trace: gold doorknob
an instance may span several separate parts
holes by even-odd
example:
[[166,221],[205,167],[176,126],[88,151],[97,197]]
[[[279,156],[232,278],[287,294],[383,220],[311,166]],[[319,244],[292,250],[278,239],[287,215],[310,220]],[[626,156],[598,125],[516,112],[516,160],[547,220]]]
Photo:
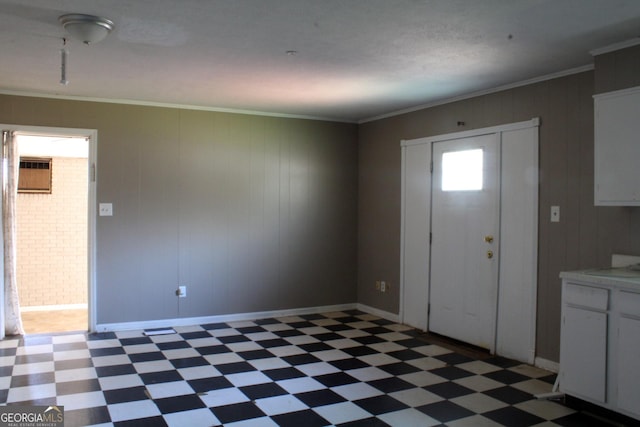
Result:
[[488,235],[484,237],[485,242],[490,243],[492,243],[494,239],[493,236],[489,235]]
[[487,257],[488,259],[492,259],[494,254],[493,255],[493,251],[489,250],[487,252]]

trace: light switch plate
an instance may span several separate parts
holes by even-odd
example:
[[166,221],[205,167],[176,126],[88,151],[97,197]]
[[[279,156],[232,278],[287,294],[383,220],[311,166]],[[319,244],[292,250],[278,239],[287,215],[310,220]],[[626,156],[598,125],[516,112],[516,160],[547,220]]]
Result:
[[560,207],[558,206],[551,206],[551,214],[550,212],[551,217],[551,219],[550,217],[551,222],[560,222]]
[[99,206],[99,216],[113,216],[113,210],[112,203],[100,203]]

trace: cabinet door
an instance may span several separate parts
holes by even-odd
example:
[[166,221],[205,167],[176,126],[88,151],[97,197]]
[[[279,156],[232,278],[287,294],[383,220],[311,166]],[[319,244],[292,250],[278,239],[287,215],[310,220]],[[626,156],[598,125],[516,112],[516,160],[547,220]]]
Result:
[[638,168],[638,160],[640,153],[640,90],[634,88],[595,96],[595,176],[595,205],[619,205],[636,206],[640,205],[640,168]]
[[560,387],[563,392],[603,404],[606,400],[606,362],[607,340],[607,314],[565,305],[563,315],[563,322],[561,334]]
[[617,350],[618,370],[617,380],[618,392],[618,407],[625,410],[640,416],[640,320],[631,318],[621,317],[619,324],[618,351]]

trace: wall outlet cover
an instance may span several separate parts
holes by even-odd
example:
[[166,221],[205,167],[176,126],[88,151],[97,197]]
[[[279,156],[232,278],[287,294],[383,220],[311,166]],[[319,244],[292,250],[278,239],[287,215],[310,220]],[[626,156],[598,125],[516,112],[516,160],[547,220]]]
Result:
[[112,203],[100,203],[99,206],[99,216],[113,216],[113,208]]

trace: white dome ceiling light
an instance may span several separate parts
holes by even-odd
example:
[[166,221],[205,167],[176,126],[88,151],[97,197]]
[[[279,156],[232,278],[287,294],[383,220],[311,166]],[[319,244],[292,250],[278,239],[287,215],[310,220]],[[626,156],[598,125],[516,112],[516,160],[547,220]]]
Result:
[[[80,14],[67,14],[59,16],[58,20],[62,26],[70,36],[88,45],[97,43],[104,39],[115,27],[113,21],[105,18],[92,15]],[[64,85],[68,85],[69,81],[66,74],[67,68],[67,59],[68,51],[66,47],[67,38],[63,38],[63,47],[60,51],[61,55],[61,75],[60,84]]]
[[115,27],[113,21],[105,18],[91,15],[81,14],[64,14],[57,19],[70,36],[87,44],[94,44],[104,39]]

